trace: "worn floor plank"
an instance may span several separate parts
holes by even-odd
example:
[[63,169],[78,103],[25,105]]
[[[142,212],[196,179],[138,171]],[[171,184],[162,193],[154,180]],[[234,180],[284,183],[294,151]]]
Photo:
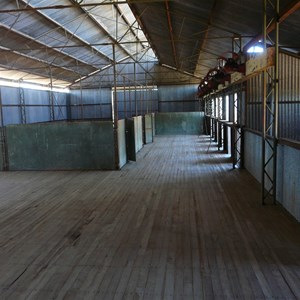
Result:
[[154,144],[145,146],[138,155],[138,161],[125,166],[121,172],[0,172],[0,299],[183,299],[300,299],[300,225],[279,206],[260,206],[259,184],[244,170],[232,170],[228,158],[212,146],[208,149],[208,137],[188,136],[156,137]]

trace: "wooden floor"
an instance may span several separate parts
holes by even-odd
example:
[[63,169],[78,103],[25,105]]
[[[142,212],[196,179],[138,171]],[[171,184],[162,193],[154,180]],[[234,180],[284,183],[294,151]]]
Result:
[[154,144],[145,146],[139,154],[137,163],[129,163],[122,171],[106,172],[0,172],[0,284],[1,290],[0,299],[206,299],[300,299],[300,225],[279,206],[261,206],[258,183],[245,170],[232,170],[227,158],[212,147],[208,151],[208,141],[206,137],[188,136],[184,137],[156,137]]

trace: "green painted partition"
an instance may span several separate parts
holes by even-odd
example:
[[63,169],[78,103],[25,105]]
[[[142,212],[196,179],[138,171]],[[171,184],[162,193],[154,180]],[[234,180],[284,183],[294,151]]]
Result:
[[180,113],[157,113],[155,117],[155,129],[156,135],[197,135],[203,133],[203,128],[204,112],[182,112]]
[[47,123],[24,125],[15,125],[7,126],[7,142],[9,165],[9,170],[62,170],[85,169],[115,169],[114,154],[114,139],[112,122],[67,122]]

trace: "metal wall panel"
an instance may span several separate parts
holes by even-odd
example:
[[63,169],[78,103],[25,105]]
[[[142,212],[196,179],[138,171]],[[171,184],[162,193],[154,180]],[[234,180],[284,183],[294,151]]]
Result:
[[18,105],[20,101],[19,98],[19,89],[17,88],[10,87],[6,87],[2,86],[4,87],[0,87],[1,90],[2,102],[3,105],[13,104]]
[[107,88],[101,88],[97,89],[92,89],[72,90],[70,96],[71,114],[70,118],[75,120],[80,119],[111,119],[112,117],[111,101],[112,99],[111,89]]
[[[296,57],[284,53],[280,53],[279,60],[279,111],[278,115],[279,137],[300,141],[300,59]],[[262,73],[249,79],[247,86],[247,127],[254,130],[261,131],[261,124],[262,82]],[[269,71],[274,73],[274,69],[270,67]]]
[[280,54],[279,65],[280,74],[279,83],[279,89],[280,95],[279,102],[279,137],[286,138],[300,141],[300,59],[286,54],[282,53]]
[[5,126],[9,124],[21,124],[21,120],[20,111],[19,107],[3,107],[3,120],[4,126]]
[[[300,220],[300,164],[294,163],[300,161],[300,151],[284,145],[279,145],[278,148],[277,182],[277,199],[299,222]],[[245,167],[260,183],[261,179],[261,153],[262,149],[261,144],[262,140],[260,136],[249,132],[245,132]]]
[[285,145],[280,145],[278,148],[278,161],[280,162],[278,166],[277,179],[278,183],[277,184],[277,198],[280,203],[300,222],[300,169],[300,164],[294,163],[300,161],[300,151],[292,148]]
[[[4,120],[4,125],[17,124],[22,124],[22,117],[21,119],[22,112],[22,106],[23,108],[23,112],[26,119],[26,123],[47,122],[51,120],[50,115],[51,111],[50,102],[50,92],[53,100],[54,110],[54,120],[66,120],[66,102],[67,94],[63,93],[44,91],[39,90],[25,89],[26,88],[21,89],[13,87],[0,87],[2,100]],[[21,96],[23,102],[21,107]]]
[[199,100],[196,96],[197,90],[197,85],[180,85],[176,86],[172,85],[173,86],[162,86],[158,87],[158,112],[190,112],[199,111]]
[[135,91],[127,89],[122,90],[118,90],[117,94],[118,104],[118,109],[119,119],[129,117],[129,118],[134,116],[143,115],[153,112],[157,112],[157,89],[148,88],[150,89],[144,88],[146,89],[139,89]]
[[25,108],[26,112],[26,123],[31,124],[29,123],[46,122],[50,121],[50,108],[46,106],[36,106],[38,107],[33,106],[31,107],[27,107]]

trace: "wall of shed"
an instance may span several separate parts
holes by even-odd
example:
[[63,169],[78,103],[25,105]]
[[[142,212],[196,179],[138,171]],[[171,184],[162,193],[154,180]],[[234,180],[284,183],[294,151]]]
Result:
[[70,119],[74,120],[85,119],[111,119],[112,115],[112,107],[111,103],[112,99],[111,93],[111,89],[107,88],[100,88],[98,89],[92,89],[72,90],[70,94],[70,100],[71,112]]
[[196,97],[197,90],[198,86],[196,85],[171,85],[167,86],[158,86],[158,112],[190,112],[199,111],[199,101]]
[[[1,86],[0,89],[2,103],[3,115],[3,122],[4,126],[11,124],[21,124],[21,106],[20,108],[21,92],[24,99],[25,109],[25,113],[26,123],[46,122],[50,121],[51,108],[50,105],[50,91],[44,91],[28,89],[22,89],[22,92],[19,88],[11,87],[7,87]],[[65,93],[52,92],[53,99],[54,105],[54,116],[55,120],[65,120],[67,117],[67,94]]]
[[117,91],[118,107],[118,111],[119,119],[134,117],[132,116],[144,115],[151,112],[156,112],[158,109],[158,95],[157,90],[153,89],[148,90],[144,89],[135,91],[131,90],[121,90],[123,89]]
[[[279,145],[278,148],[277,182],[277,201],[283,205],[299,222],[300,220],[300,164],[294,162],[300,161],[300,151],[285,145]],[[260,136],[250,132],[245,132],[245,168],[261,183],[261,152],[262,154],[261,140]]]
[[[71,90],[71,119],[75,120],[78,119],[111,119],[112,115],[112,89],[108,88],[101,88],[97,89],[93,89]],[[146,113],[157,111],[158,107],[157,90],[152,89],[146,90],[147,89],[135,90],[133,86],[132,89],[117,89],[118,113],[118,119],[130,118],[134,116],[148,114]]]
[[189,134],[193,135],[196,134],[198,135],[203,133],[204,112],[182,112],[178,113],[157,113],[155,116],[155,131],[156,135],[166,135]]
[[[284,53],[280,53],[279,58],[279,108],[278,115],[279,137],[300,141],[300,117],[299,119],[300,111],[300,58]],[[262,130],[261,116],[262,110],[263,74],[259,74],[249,79],[247,86],[247,122],[246,126],[251,129],[258,131]],[[274,68],[269,68],[270,73],[274,72]],[[269,78],[269,85],[271,82]]]
[[112,122],[73,122],[71,123],[61,122],[59,123],[50,123],[23,125],[13,125],[7,126],[7,144],[8,150],[9,170],[62,170],[85,169],[115,169],[114,156],[114,143]]

